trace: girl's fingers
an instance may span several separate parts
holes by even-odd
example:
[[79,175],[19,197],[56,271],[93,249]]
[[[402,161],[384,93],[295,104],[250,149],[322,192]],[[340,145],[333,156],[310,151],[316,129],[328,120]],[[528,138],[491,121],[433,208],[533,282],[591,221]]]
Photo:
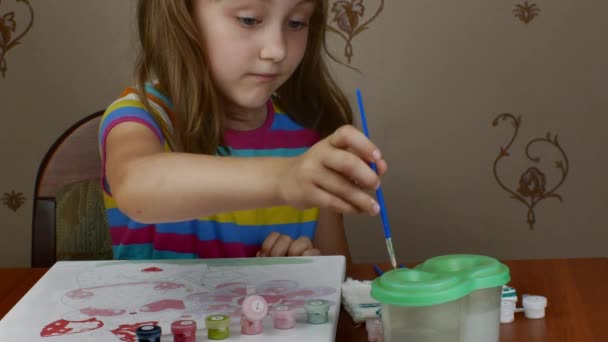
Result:
[[380,181],[379,177],[366,162],[354,154],[348,151],[337,149],[335,149],[322,161],[324,166],[342,175],[347,179],[351,179],[362,187],[367,189],[374,190],[380,185]]
[[373,215],[377,214],[377,203],[371,196],[362,190],[352,182],[344,178],[340,174],[333,172],[328,172],[320,178],[318,185],[332,195],[351,205],[358,212],[365,212]]
[[320,250],[316,248],[312,248],[307,250],[302,253],[302,256],[320,256],[321,254]]
[[282,235],[276,232],[272,232],[265,240],[262,249],[255,255],[258,257],[270,256],[274,257],[287,256],[312,256],[321,255],[320,250],[314,248],[311,240],[305,236],[300,237],[294,241],[292,238],[287,235]]
[[313,246],[312,242],[309,238],[305,236],[301,236],[292,243],[288,250],[287,255],[290,256],[300,256],[305,251],[313,248]]
[[312,205],[318,206],[322,208],[326,208],[331,209],[339,213],[357,213],[361,211],[356,207],[350,203],[344,200],[339,197],[332,194],[326,190],[319,187],[312,196],[311,203],[315,203]]
[[367,162],[379,162],[382,158],[381,154],[377,146],[370,141],[362,132],[350,125],[346,125],[337,129],[329,138],[329,143],[333,146],[339,149],[348,149]]
[[280,235],[279,237],[274,244],[268,255],[273,257],[277,257],[286,256],[289,248],[293,242],[293,241],[290,236],[284,235]]
[[377,165],[377,170],[379,175],[381,176],[385,174],[387,172],[388,166],[385,160],[380,160],[382,161],[377,162],[376,167]]
[[272,248],[280,236],[280,234],[276,232],[272,232],[267,236],[262,245],[259,254],[259,256],[266,257],[264,256],[269,256],[272,249]]

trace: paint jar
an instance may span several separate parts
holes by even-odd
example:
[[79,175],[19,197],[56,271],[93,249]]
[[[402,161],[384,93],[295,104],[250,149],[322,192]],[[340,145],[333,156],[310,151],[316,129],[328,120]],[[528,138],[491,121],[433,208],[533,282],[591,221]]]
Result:
[[325,300],[321,299],[313,299],[307,301],[305,305],[305,309],[307,316],[307,322],[311,324],[323,324],[328,322],[329,318],[328,312],[329,310],[329,302]]
[[268,312],[268,306],[266,300],[262,297],[258,295],[251,295],[246,297],[242,304],[241,323],[241,333],[247,335],[253,335],[260,334],[263,330],[263,320],[266,316]]
[[539,319],[545,317],[545,309],[547,305],[547,301],[546,297],[534,295],[523,295],[522,298],[522,303],[524,310],[524,314],[526,318],[531,319]]
[[273,319],[274,324],[274,328],[277,329],[286,330],[294,328],[296,324],[296,317],[295,310],[286,305],[278,305],[273,308],[271,315]]
[[503,300],[501,301],[500,322],[503,323],[509,323],[513,322],[515,317],[514,317],[516,309],[516,302],[509,300]]
[[222,340],[228,338],[230,335],[230,317],[227,315],[219,315],[215,314],[207,317],[205,321],[208,332],[208,339],[213,340]]
[[161,326],[151,325],[144,325],[137,328],[136,332],[137,342],[160,342],[160,338],[162,334]]
[[174,337],[174,342],[196,342],[196,334],[197,326],[195,321],[191,320],[180,320],[174,321],[171,325],[171,331]]

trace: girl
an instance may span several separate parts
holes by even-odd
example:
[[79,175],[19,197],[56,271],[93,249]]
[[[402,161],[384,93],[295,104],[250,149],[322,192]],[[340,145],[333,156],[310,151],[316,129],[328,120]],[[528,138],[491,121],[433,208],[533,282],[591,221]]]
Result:
[[102,156],[104,196],[116,259],[191,258],[340,254],[349,256],[341,213],[362,212],[374,215],[379,211],[378,203],[367,192],[379,186],[379,178],[367,164],[377,162],[380,175],[386,171],[387,165],[376,146],[352,126],[352,113],[347,101],[330,76],[323,58],[325,25],[328,5],[326,0],[140,0],[138,4],[138,23],[141,48],[136,69],[137,87],[127,89],[107,110],[100,125],[100,148]]

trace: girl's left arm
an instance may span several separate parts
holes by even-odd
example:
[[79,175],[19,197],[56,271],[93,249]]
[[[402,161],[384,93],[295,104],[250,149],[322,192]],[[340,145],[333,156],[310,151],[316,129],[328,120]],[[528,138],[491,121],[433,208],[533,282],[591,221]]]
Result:
[[321,251],[321,255],[344,255],[346,258],[347,265],[351,263],[351,258],[345,233],[342,214],[340,214],[330,209],[320,209],[320,215],[313,242],[314,247],[319,249]]

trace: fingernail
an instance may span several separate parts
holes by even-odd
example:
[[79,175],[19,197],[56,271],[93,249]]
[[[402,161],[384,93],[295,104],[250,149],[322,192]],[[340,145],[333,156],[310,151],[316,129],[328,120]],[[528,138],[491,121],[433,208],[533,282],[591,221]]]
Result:
[[374,214],[378,214],[380,212],[380,208],[378,204],[375,204],[373,207],[373,212]]
[[373,203],[372,209],[372,213],[374,214],[378,214],[380,210],[380,208],[378,204],[375,200],[372,200],[372,205]]
[[382,182],[378,182],[375,187],[375,189],[376,191],[379,187],[380,189],[381,183]]
[[375,150],[372,154],[373,159],[376,161],[380,161],[382,156],[380,151],[379,150]]

